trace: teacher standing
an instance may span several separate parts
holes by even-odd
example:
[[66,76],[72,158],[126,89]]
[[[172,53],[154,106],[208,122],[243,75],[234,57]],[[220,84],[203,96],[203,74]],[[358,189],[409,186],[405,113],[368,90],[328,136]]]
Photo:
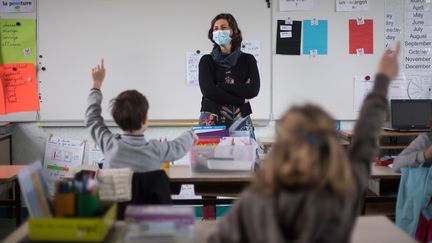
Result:
[[208,38],[213,42],[214,46],[211,54],[204,55],[201,59],[199,65],[199,83],[202,94],[201,111],[199,122],[201,126],[206,126],[225,125],[228,129],[234,122],[237,130],[250,131],[251,136],[254,137],[254,130],[250,116],[252,112],[251,106],[249,101],[258,95],[260,87],[260,79],[256,61],[253,55],[241,52],[242,34],[234,17],[231,14],[223,13],[216,16],[211,22],[211,26],[208,32]]

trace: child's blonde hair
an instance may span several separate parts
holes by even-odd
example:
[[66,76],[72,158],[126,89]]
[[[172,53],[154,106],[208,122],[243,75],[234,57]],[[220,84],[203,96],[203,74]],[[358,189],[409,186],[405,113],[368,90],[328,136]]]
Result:
[[276,141],[265,161],[263,161],[261,169],[257,172],[257,176],[254,184],[254,188],[269,195],[282,188],[295,189],[329,189],[337,193],[344,193],[350,185],[352,180],[350,165],[346,153],[337,140],[335,123],[331,116],[317,106],[308,104],[303,106],[294,106],[285,113],[277,124],[277,134]]

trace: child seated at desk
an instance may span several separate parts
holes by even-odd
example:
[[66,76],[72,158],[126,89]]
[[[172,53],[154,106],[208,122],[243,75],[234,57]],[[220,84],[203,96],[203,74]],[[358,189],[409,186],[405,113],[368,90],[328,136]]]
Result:
[[90,131],[92,137],[103,153],[105,158],[105,162],[109,168],[130,168],[136,172],[145,172],[159,169],[164,161],[171,161],[176,160],[184,156],[190,149],[196,138],[192,130],[188,131],[184,133],[173,141],[146,140],[144,136],[144,132],[147,126],[147,112],[149,106],[146,97],[136,90],[126,90],[119,94],[112,102],[112,108],[111,113],[118,126],[123,130],[123,134],[113,134],[105,124],[101,112],[102,93],[101,88],[105,75],[104,61],[102,59],[101,63],[92,69],[93,85],[88,98],[88,107],[86,111],[86,126]]
[[370,171],[370,162],[378,152],[377,141],[388,105],[387,94],[390,81],[396,78],[398,71],[398,57],[400,44],[394,53],[386,52],[380,62],[373,89],[365,99],[355,128],[351,146],[347,155],[337,141],[334,119],[320,108],[313,105],[296,106],[288,110],[281,118],[277,126],[276,142],[257,174],[251,187],[245,190],[224,218],[220,220],[217,231],[210,236],[209,242],[330,242],[350,242],[350,237],[356,218],[360,212],[363,194],[367,188]]
[[392,168],[393,172],[400,172],[401,168],[406,167],[420,167],[425,166],[430,167],[432,160],[432,131],[427,133],[423,133],[417,136],[394,160]]

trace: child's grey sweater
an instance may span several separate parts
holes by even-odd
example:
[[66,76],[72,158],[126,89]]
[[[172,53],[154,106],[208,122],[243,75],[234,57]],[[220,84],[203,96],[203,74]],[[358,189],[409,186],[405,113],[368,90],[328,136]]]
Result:
[[403,150],[394,160],[392,169],[396,172],[400,172],[400,169],[404,167],[415,167],[430,166],[432,161],[425,158],[424,152],[432,143],[429,138],[428,133],[424,133],[419,135],[416,139],[411,142],[408,147]]

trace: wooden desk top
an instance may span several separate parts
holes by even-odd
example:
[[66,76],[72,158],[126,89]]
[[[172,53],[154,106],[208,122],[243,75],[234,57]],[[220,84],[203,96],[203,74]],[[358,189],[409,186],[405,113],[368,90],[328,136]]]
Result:
[[14,179],[19,171],[26,166],[20,165],[0,165],[0,181],[9,181]]
[[[259,139],[258,137],[258,142],[262,144],[264,146],[272,146],[275,142],[275,138],[273,137],[260,137]],[[349,145],[349,141],[348,141],[345,139],[338,139],[340,145],[346,146]]]
[[[379,135],[382,137],[412,137],[417,136],[422,133],[425,133],[423,132],[408,132],[402,131],[404,132],[394,131],[390,131],[382,130],[381,134]],[[351,130],[343,130],[345,131],[340,131],[340,134],[344,137],[351,138],[353,135],[353,131]]]
[[[416,241],[411,238],[390,221],[390,220],[383,216],[360,216],[356,222],[352,236],[352,243],[396,243],[415,243]],[[215,231],[217,226],[217,221],[196,221],[194,233],[194,242],[205,242],[209,235]],[[5,243],[14,242],[21,242],[26,239],[28,232],[28,224],[26,222],[4,240]],[[108,242],[115,242],[121,238],[119,234],[122,230],[114,230],[118,233],[113,235],[108,240]],[[124,227],[124,222],[115,222],[115,229]]]
[[181,182],[185,181],[192,182],[218,182],[222,181],[233,182],[249,182],[253,179],[252,173],[242,172],[243,173],[235,172],[231,172],[209,173],[192,173],[189,166],[172,166],[166,170],[167,174],[171,181],[176,182]]
[[385,216],[362,216],[358,218],[358,219],[354,227],[354,231],[352,235],[352,243],[391,243],[413,243],[417,242],[400,229]]
[[[176,166],[172,166],[166,170],[167,174],[171,181],[176,182],[181,182],[186,180],[190,182],[216,182],[220,181],[239,182],[249,182],[253,179],[253,174],[243,173],[191,173],[189,166],[178,166],[174,165]],[[371,165],[371,178],[376,179],[397,179],[401,177],[400,173],[396,173],[392,171],[390,167],[385,166],[381,166]]]
[[402,174],[393,172],[391,168],[387,166],[380,166],[372,165],[371,168],[371,178],[376,179],[398,179],[402,176],[400,175]]

